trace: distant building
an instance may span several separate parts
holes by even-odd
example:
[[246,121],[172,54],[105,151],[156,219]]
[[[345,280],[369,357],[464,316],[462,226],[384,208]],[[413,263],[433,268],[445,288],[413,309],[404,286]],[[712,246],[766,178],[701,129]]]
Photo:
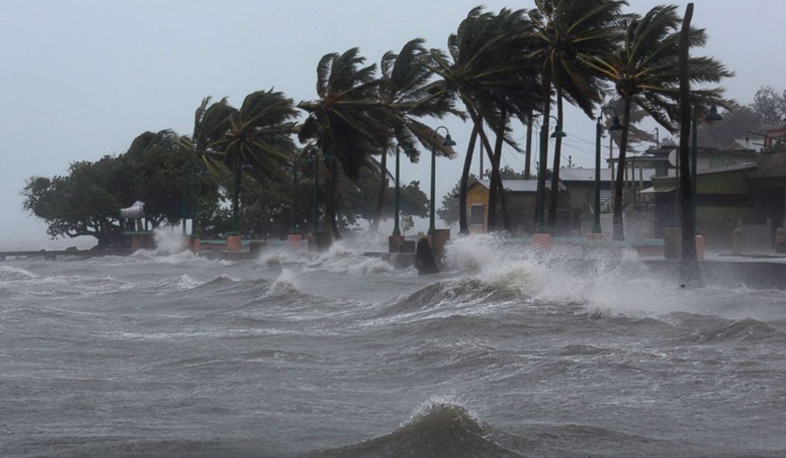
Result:
[[[503,180],[503,186],[506,190],[508,210],[511,221],[511,228],[514,232],[531,233],[535,231],[535,210],[537,198],[537,179],[529,180]],[[475,180],[468,186],[467,197],[467,214],[470,233],[484,233],[488,231],[488,212],[490,180]],[[503,221],[501,216],[498,212],[498,227],[502,228]],[[546,189],[550,191],[551,185],[550,180],[546,180]],[[548,192],[547,192],[545,209],[548,205]],[[565,190],[565,186],[560,186],[561,191]]]

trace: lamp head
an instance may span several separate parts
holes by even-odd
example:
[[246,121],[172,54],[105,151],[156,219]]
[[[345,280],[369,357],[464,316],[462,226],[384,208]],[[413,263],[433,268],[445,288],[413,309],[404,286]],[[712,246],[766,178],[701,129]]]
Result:
[[449,133],[447,133],[445,138],[443,142],[442,141],[442,146],[444,146],[451,147],[456,145],[456,142],[452,140],[452,139]]
[[705,116],[704,120],[709,123],[711,123],[717,121],[722,121],[723,117],[718,113],[717,107],[715,104],[711,104],[710,112]]
[[612,119],[612,124],[608,129],[608,131],[619,131],[623,129],[623,127],[620,122],[619,118],[616,114]]
[[557,124],[556,128],[555,126],[555,131],[551,134],[551,138],[563,138],[567,137],[567,135],[562,129],[562,128],[561,124]]
[[243,172],[249,172],[253,170],[253,166],[252,165],[248,163],[244,163],[241,168]]

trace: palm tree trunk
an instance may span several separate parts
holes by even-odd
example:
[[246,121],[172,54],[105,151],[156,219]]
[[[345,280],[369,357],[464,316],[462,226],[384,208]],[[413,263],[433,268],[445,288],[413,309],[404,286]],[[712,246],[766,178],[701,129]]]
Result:
[[[503,222],[503,226],[506,231],[510,231],[510,220],[507,207],[506,195],[500,173],[497,174],[498,180],[491,185],[497,190],[497,196],[500,202]],[[494,151],[494,161],[493,161],[499,173],[500,168],[502,149],[504,139],[505,127],[507,124],[507,113],[503,108],[501,119],[502,124],[496,133],[496,141]]]
[[631,101],[627,96],[624,103],[624,117],[617,165],[615,185],[615,192],[613,206],[613,229],[612,240],[620,241],[625,240],[624,232],[623,213],[623,191],[626,163],[626,153],[630,123]]
[[467,216],[467,195],[468,183],[474,150],[475,148],[478,135],[479,126],[475,125],[472,132],[466,154],[461,177],[459,192],[459,234],[469,234]]
[[533,112],[531,110],[528,115],[527,122],[526,142],[525,151],[525,165],[524,176],[526,180],[529,180],[531,176],[531,164],[532,142],[533,116]]
[[384,204],[385,193],[388,187],[388,179],[386,166],[387,158],[387,151],[383,151],[380,163],[381,171],[379,194],[378,195],[373,219],[369,229],[375,232],[377,232]]
[[[494,232],[497,230],[497,216],[499,189],[501,178],[498,173],[492,173],[489,189],[489,202],[488,225],[488,232]],[[496,140],[495,141],[494,149],[488,152],[494,157],[490,160],[492,167],[496,169],[495,165],[497,162],[497,150],[501,150],[501,143],[504,137],[500,133],[500,129],[495,129]]]
[[[495,161],[495,157],[488,138],[483,129],[478,130],[480,138],[491,164],[491,173],[490,192],[488,220],[491,221],[492,211],[496,212],[496,199],[494,207],[491,204],[491,191],[495,189],[495,196],[499,197],[500,199],[503,211],[503,218],[505,213],[507,213],[507,204],[504,192],[500,173],[499,163]],[[473,116],[471,111],[470,113],[471,117]],[[489,231],[491,227],[489,223]],[[497,186],[493,186],[495,183]]]
[[330,228],[335,239],[341,239],[341,235],[338,228],[336,217],[337,179],[337,166],[334,161],[332,164],[328,163],[328,178],[327,182],[328,188],[328,198],[326,204],[326,218],[329,223]]
[[545,176],[547,169],[548,141],[548,133],[550,121],[551,100],[550,97],[550,79],[546,76],[544,82],[544,92],[546,96],[542,113],[543,117],[540,134],[540,147],[537,176],[538,182],[534,219],[536,230],[540,230],[545,229],[540,227],[540,214],[541,210],[545,204]]
[[[499,184],[497,191],[502,188],[502,182],[499,176],[499,164],[494,162],[495,160],[490,143],[482,127],[483,120],[473,109],[467,109],[474,124],[481,126],[478,132],[482,142],[492,166],[491,169],[491,179],[493,184],[495,179]],[[507,209],[504,191],[497,194],[502,196],[503,209]],[[489,204],[489,219],[490,221],[492,211],[496,209]],[[492,185],[490,191],[495,188]]]
[[695,215],[691,206],[691,192],[696,183],[692,183],[690,170],[689,147],[691,113],[690,84],[688,66],[690,39],[690,28],[694,4],[689,2],[683,21],[680,40],[679,65],[680,87],[680,143],[679,148],[680,166],[680,190],[682,225],[682,248],[680,268],[680,280],[682,285],[693,288],[702,287],[703,283],[697,262],[695,239]]
[[[561,164],[561,154],[562,138],[556,138],[553,162],[552,183],[550,193],[548,220],[548,226],[551,230],[555,230],[557,217],[556,217],[559,199],[559,176]],[[557,89],[557,111],[558,125],[563,126],[563,99],[561,89]]]

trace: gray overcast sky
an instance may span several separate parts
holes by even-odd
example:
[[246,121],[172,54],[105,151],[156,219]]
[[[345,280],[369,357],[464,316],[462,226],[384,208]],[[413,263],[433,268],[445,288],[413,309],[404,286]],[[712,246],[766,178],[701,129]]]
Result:
[[[44,224],[22,212],[20,192],[27,176],[64,174],[71,161],[97,159],[106,154],[121,154],[139,133],[171,128],[185,135],[191,132],[194,110],[204,96],[227,97],[237,107],[249,92],[274,87],[297,101],[315,98],[315,69],[320,56],[357,46],[370,62],[377,62],[385,51],[398,50],[407,40],[422,36],[430,47],[444,48],[447,36],[478,1],[444,0],[381,2],[367,0],[209,1],[181,0],[115,1],[5,0],[0,18],[0,153],[3,157],[0,179],[0,249],[73,244],[71,240],[47,242]],[[786,0],[695,0],[694,25],[708,29],[709,45],[700,53],[715,56],[738,74],[725,83],[729,96],[746,105],[762,84],[785,90],[786,61],[782,59],[786,33],[781,20],[786,14]],[[563,157],[572,156],[575,164],[592,166],[594,123],[576,110],[568,112],[565,129],[569,135]],[[461,160],[439,162],[438,195],[450,190],[459,178]],[[403,167],[403,180],[420,179],[424,190],[428,187],[427,160],[418,165]],[[453,119],[444,121],[463,152],[470,129]],[[531,8],[533,1],[483,1],[488,9]],[[629,10],[642,13],[663,1],[631,0]],[[508,152],[504,162],[517,169],[523,169],[523,156]],[[678,1],[682,11],[688,2]],[[520,128],[515,137],[524,137]]]

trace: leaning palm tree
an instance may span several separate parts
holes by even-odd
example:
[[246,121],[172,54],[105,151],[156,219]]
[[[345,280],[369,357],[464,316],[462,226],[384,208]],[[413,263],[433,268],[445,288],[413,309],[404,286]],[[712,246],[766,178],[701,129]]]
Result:
[[[618,22],[622,16],[621,8],[628,3],[623,0],[536,0],[534,9],[530,10],[529,14],[535,28],[535,49],[532,55],[540,61],[543,67],[542,88],[545,99],[543,107],[543,125],[541,141],[547,149],[552,90],[556,92],[557,122],[561,126],[563,122],[563,98],[579,107],[591,118],[596,105],[602,101],[602,82],[598,75],[586,67],[578,55],[593,55],[616,46],[620,37]],[[559,187],[558,183],[561,163],[561,138],[556,138],[553,162],[551,194],[549,204],[549,226],[555,226]],[[541,174],[539,190],[543,192],[542,179]],[[545,158],[541,158],[544,163],[540,166],[545,170]]]
[[[656,6],[642,17],[635,16],[624,19],[625,32],[623,42],[616,51],[607,55],[587,54],[581,56],[583,61],[602,74],[615,85],[617,93],[624,100],[623,121],[613,207],[613,240],[624,240],[624,229],[622,217],[624,172],[630,127],[631,111],[634,104],[640,107],[659,124],[670,132],[674,132],[679,119],[679,75],[678,71],[679,39],[679,30],[682,20],[676,10],[676,6]],[[722,63],[710,57],[692,57],[689,61],[691,83],[718,83],[722,78],[734,76]],[[693,104],[706,107],[713,103],[728,107],[734,103],[722,98],[723,88],[715,88],[692,90]],[[692,29],[690,35],[690,47],[704,46],[708,37],[703,29]]]
[[[228,121],[217,123],[226,127],[221,131],[214,131],[214,135],[208,135],[205,145],[208,153],[206,159],[209,165],[221,164],[233,173],[233,232],[238,232],[239,198],[243,169],[253,171],[254,178],[258,180],[269,178],[279,181],[282,179],[282,171],[291,161],[296,151],[292,136],[295,132],[298,113],[295,109],[293,100],[286,97],[280,92],[270,91],[258,91],[248,95],[239,109],[232,108],[223,101],[216,109],[229,114]],[[212,114],[207,110],[202,116]],[[197,144],[201,141],[197,135]],[[198,109],[197,118],[201,115]]]
[[499,172],[499,163],[483,127],[488,124],[499,138],[515,146],[515,142],[508,136],[508,122],[513,116],[523,117],[540,104],[540,99],[537,69],[528,63],[527,53],[530,28],[524,11],[501,10],[497,15],[483,11],[480,6],[470,11],[455,33],[448,37],[448,53],[433,48],[423,63],[440,78],[433,88],[434,94],[441,96],[448,94],[462,102],[473,124],[473,129],[468,146],[461,178],[459,194],[459,224],[461,233],[468,233],[466,205],[469,176],[473,153],[478,139],[482,142],[490,159],[492,183],[489,210],[489,220],[496,210],[495,199],[499,193],[503,206],[503,217],[506,213],[504,195]]
[[301,142],[313,142],[322,153],[329,174],[326,211],[326,219],[335,238],[340,238],[336,217],[336,196],[339,167],[347,177],[354,180],[358,178],[361,169],[368,164],[370,155],[380,154],[388,147],[389,129],[385,124],[386,112],[384,105],[378,99],[379,80],[375,79],[376,65],[364,66],[365,59],[359,55],[358,48],[352,48],[342,54],[330,53],[323,56],[317,67],[317,100],[299,102],[298,107],[309,114],[301,127],[298,135]]
[[[427,116],[441,118],[448,114],[452,114],[463,117],[463,113],[455,109],[453,99],[445,96],[435,97],[429,92],[433,73],[421,63],[421,58],[426,52],[423,39],[413,39],[404,45],[399,53],[388,52],[383,56],[380,67],[381,73],[378,89],[380,101],[386,109],[386,123],[390,129],[390,134],[395,143],[382,153],[379,165],[380,188],[371,229],[376,230],[381,216],[388,176],[387,167],[387,153],[401,147],[412,162],[416,162],[421,154],[418,144],[430,152],[435,135],[434,130],[418,119]],[[436,154],[446,157],[454,157],[454,152],[450,146],[445,146],[440,142],[436,147]]]

